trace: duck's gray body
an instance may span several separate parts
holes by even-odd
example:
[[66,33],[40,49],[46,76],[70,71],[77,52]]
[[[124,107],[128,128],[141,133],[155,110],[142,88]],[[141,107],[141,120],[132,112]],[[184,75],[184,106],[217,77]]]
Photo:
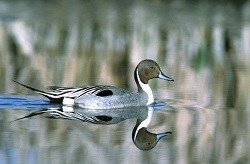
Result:
[[[97,91],[97,93],[87,93],[80,96],[74,99],[74,103],[79,106],[83,108],[97,109],[110,108],[120,108],[132,106],[142,106],[147,104],[147,94],[144,92],[140,92],[134,93],[130,91],[116,87],[112,86],[94,86]],[[88,88],[93,87],[93,86],[90,86],[86,87],[81,87],[84,88]]]
[[147,59],[140,62],[135,69],[134,74],[134,78],[137,85],[138,90],[137,94],[117,87],[106,85],[87,86],[77,87],[59,87],[55,86],[49,87],[50,91],[47,92],[39,90],[17,82],[17,83],[34,91],[48,98],[51,102],[60,103],[69,106],[76,105],[83,108],[95,109],[116,108],[120,108],[134,106],[142,106],[152,104],[154,101],[153,93],[148,83],[149,79],[158,78],[163,79],[169,81],[173,81],[173,79],[165,75],[161,72],[160,68],[156,62],[152,60]]

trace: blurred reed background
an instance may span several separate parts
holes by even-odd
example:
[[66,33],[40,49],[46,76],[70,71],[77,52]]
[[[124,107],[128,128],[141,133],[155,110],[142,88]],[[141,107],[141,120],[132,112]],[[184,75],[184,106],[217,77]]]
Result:
[[249,105],[249,89],[250,79],[249,75],[250,39],[250,2],[240,2],[237,6],[234,2],[220,3],[205,1],[198,1],[194,3],[187,1],[171,1],[167,2],[155,1],[110,1],[106,2],[98,1],[76,1],[53,1],[49,2],[43,1],[1,1],[0,6],[1,10],[0,19],[0,57],[1,63],[0,72],[1,85],[0,92],[16,92],[16,85],[10,80],[14,79],[39,88],[48,85],[56,85],[69,86],[89,84],[108,84],[135,89],[133,77],[133,71],[138,62],[143,59],[148,58],[156,60],[167,74],[175,79],[174,83],[168,83],[160,81],[153,82],[154,89],[159,88],[167,90],[167,98],[191,99],[205,105],[214,105],[244,108]]
[[[157,80],[152,81],[151,85],[157,98],[165,100],[178,111],[164,117],[160,114],[156,114],[157,122],[161,129],[173,129],[176,135],[170,147],[159,145],[158,153],[146,154],[127,147],[131,139],[129,132],[132,124],[126,123],[119,128],[113,126],[107,131],[93,125],[81,125],[87,132],[74,128],[75,124],[61,121],[45,121],[41,119],[32,119],[11,128],[5,125],[1,128],[14,131],[13,143],[14,147],[19,147],[25,152],[33,151],[33,146],[43,146],[39,153],[40,160],[46,160],[72,153],[70,158],[65,159],[67,164],[77,159],[91,163],[92,157],[88,155],[95,151],[100,155],[96,163],[111,162],[118,163],[122,158],[125,163],[131,161],[154,161],[159,155],[162,162],[167,161],[171,163],[199,162],[210,163],[217,161],[221,163],[246,162],[249,155],[249,138],[250,76],[250,1],[190,1],[186,0],[170,1],[89,1],[76,0],[72,1],[33,1],[26,0],[22,1],[0,1],[0,93],[19,93],[26,94],[28,91],[13,83],[13,79],[41,89],[48,85],[73,86],[91,84],[108,84],[136,90],[133,75],[134,69],[138,62],[146,58],[156,59],[164,72],[175,79],[174,83]],[[21,115],[13,111],[5,115],[2,120],[12,120]],[[32,135],[38,127],[43,127],[40,136]],[[105,146],[96,145],[89,133],[94,133],[98,144],[102,143]],[[65,162],[63,158],[58,158],[56,163]],[[49,136],[58,140],[45,140]],[[106,143],[111,144],[110,149],[106,149]],[[58,145],[54,149],[48,146],[51,145]],[[117,132],[123,132],[119,138]],[[188,110],[197,108],[205,110]],[[34,138],[26,138],[27,134]],[[117,144],[122,141],[127,141],[122,144]],[[71,134],[67,131],[71,127]],[[107,153],[112,153],[106,158]]]

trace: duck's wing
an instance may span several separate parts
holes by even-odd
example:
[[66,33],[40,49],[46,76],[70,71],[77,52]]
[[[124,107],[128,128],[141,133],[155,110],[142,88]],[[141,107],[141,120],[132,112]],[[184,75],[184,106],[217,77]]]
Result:
[[115,87],[109,86],[97,85],[95,86],[88,86],[74,87],[64,87],[50,86],[47,88],[51,90],[51,91],[46,93],[63,94],[64,96],[65,97],[72,98],[76,98],[81,96],[85,94],[89,94],[99,96],[108,96],[113,95],[113,91]]
[[46,97],[52,102],[57,103],[63,103],[66,97],[68,99],[72,99],[72,100],[81,96],[85,94],[89,94],[99,96],[108,96],[113,95],[112,87],[110,86],[101,86],[103,85],[97,86],[91,86],[73,87],[64,87],[50,86],[47,88],[51,91],[45,91],[39,90],[35,88],[28,86],[16,81],[13,81],[19,84]]

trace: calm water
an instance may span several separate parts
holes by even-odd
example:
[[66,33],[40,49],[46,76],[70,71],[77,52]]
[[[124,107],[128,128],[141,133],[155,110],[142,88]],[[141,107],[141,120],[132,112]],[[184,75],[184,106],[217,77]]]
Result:
[[[201,161],[205,163],[246,163],[249,159],[249,139],[250,135],[249,130],[249,111],[238,111],[234,109],[227,110],[223,109],[208,108],[201,108],[192,102],[188,102],[173,100],[160,100],[160,106],[155,107],[149,126],[147,130],[153,133],[160,133],[168,131],[173,132],[168,137],[161,139],[153,149],[146,151],[142,151],[135,146],[132,140],[132,131],[135,125],[137,119],[145,119],[148,114],[148,108],[143,108],[108,110],[93,110],[75,109],[75,111],[89,118],[99,115],[104,122],[93,124],[88,121],[60,119],[45,118],[53,116],[47,113],[16,121],[9,123],[11,121],[45,109],[55,109],[59,106],[54,104],[50,105],[47,100],[40,97],[19,95],[6,95],[0,95],[1,125],[1,145],[0,160],[1,164],[8,163],[114,163],[132,163],[184,163],[188,162],[193,163],[198,163]],[[104,118],[107,114],[111,119]],[[164,103],[169,105],[163,106]]]
[[[0,1],[0,164],[12,163],[164,163],[250,163],[250,120],[250,3],[243,1],[229,1],[225,4],[207,1],[196,1],[192,4],[184,0],[176,1],[118,1],[111,1],[105,2],[97,0],[92,2],[75,0],[71,1],[32,2],[28,0],[18,1],[4,1]],[[153,112],[147,108],[97,111],[74,109],[77,113],[70,115],[70,119],[54,119],[50,117],[58,117],[62,109],[60,105],[51,104],[45,99],[12,82],[12,79],[40,89],[50,85],[67,86],[78,86],[90,84],[105,84],[118,86],[130,90],[137,91],[133,78],[133,72],[137,63],[146,58],[150,58],[158,62],[163,72],[176,80],[172,83],[159,80],[153,80],[149,83],[160,106],[154,107]],[[173,132],[165,138],[162,138],[153,149],[146,151],[139,149],[132,140],[132,132],[137,122],[149,118],[150,122],[146,130],[152,133]],[[25,116],[29,117],[16,121],[12,121]]]

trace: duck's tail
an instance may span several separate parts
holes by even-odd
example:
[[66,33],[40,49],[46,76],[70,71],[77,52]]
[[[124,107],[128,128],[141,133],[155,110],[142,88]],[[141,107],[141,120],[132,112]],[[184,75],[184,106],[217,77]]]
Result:
[[31,87],[23,84],[17,81],[13,80],[14,82],[20,85],[33,91],[43,96],[44,96],[50,100],[50,102],[57,103],[62,103],[63,99],[64,98],[59,95],[51,92],[47,92]]

